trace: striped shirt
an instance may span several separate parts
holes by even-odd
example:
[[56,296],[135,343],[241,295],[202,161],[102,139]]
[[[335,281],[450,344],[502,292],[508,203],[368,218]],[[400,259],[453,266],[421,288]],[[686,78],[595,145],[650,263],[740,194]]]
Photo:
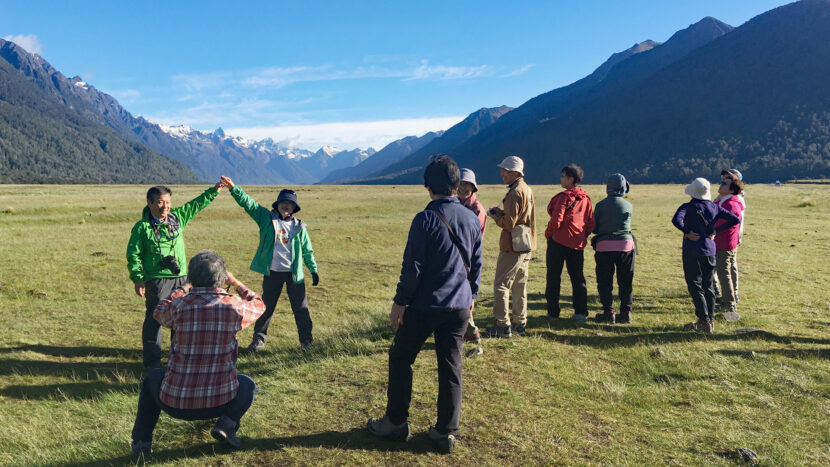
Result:
[[161,325],[175,330],[168,360],[167,372],[162,383],[160,395],[161,402],[170,407],[181,409],[196,409],[216,407],[227,403],[235,397],[238,391],[236,364],[238,347],[236,333],[252,324],[266,309],[260,296],[241,284],[237,289],[238,296],[232,295],[222,289],[194,287],[188,293],[180,288],[158,304],[153,315]]

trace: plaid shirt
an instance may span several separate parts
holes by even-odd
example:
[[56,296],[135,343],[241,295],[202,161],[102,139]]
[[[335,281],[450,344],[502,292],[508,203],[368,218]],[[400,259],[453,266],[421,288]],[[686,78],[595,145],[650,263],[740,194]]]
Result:
[[182,409],[196,409],[216,407],[227,403],[235,397],[238,391],[236,364],[238,347],[236,333],[252,324],[266,309],[261,297],[241,284],[237,289],[238,296],[232,295],[222,289],[195,287],[188,293],[180,288],[158,304],[153,315],[161,325],[175,330],[168,360],[167,371],[161,387],[160,399],[166,406]]

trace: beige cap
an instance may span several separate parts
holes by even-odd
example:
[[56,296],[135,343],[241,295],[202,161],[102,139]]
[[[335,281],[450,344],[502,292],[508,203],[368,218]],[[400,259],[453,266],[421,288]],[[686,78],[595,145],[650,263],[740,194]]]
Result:
[[497,166],[509,171],[514,171],[519,173],[524,176],[523,170],[524,164],[522,159],[517,156],[508,156]]

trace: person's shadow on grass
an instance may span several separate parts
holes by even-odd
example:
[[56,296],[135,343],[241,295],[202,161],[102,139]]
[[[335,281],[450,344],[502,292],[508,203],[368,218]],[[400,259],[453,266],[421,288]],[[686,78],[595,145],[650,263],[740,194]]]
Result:
[[[324,448],[334,450],[350,450],[392,452],[404,451],[419,454],[435,452],[433,446],[426,433],[414,433],[407,443],[388,441],[374,437],[363,427],[357,427],[344,432],[332,431],[283,437],[255,439],[242,436],[242,445],[237,450],[213,441],[181,448],[153,450],[153,462],[172,462],[185,459],[191,460],[240,451],[244,452],[257,451],[263,454],[254,454],[245,461],[250,464],[261,464],[266,465],[279,463],[279,452],[291,447],[312,448]],[[85,464],[90,466],[103,465],[120,465],[132,463],[128,445],[125,442],[125,455],[113,458],[91,461]]]

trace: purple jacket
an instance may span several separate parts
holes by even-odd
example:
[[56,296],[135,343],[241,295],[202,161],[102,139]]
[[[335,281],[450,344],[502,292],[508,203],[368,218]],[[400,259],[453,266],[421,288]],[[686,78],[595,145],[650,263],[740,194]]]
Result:
[[[684,233],[696,232],[701,238],[697,241],[692,241],[684,237],[682,247],[683,253],[699,256],[714,256],[716,252],[716,246],[714,240],[710,236],[726,230],[740,222],[739,218],[732,213],[722,208],[711,201],[691,199],[691,201],[680,206],[673,217],[672,221],[673,225]],[[715,227],[716,222],[720,220],[724,220]]]

